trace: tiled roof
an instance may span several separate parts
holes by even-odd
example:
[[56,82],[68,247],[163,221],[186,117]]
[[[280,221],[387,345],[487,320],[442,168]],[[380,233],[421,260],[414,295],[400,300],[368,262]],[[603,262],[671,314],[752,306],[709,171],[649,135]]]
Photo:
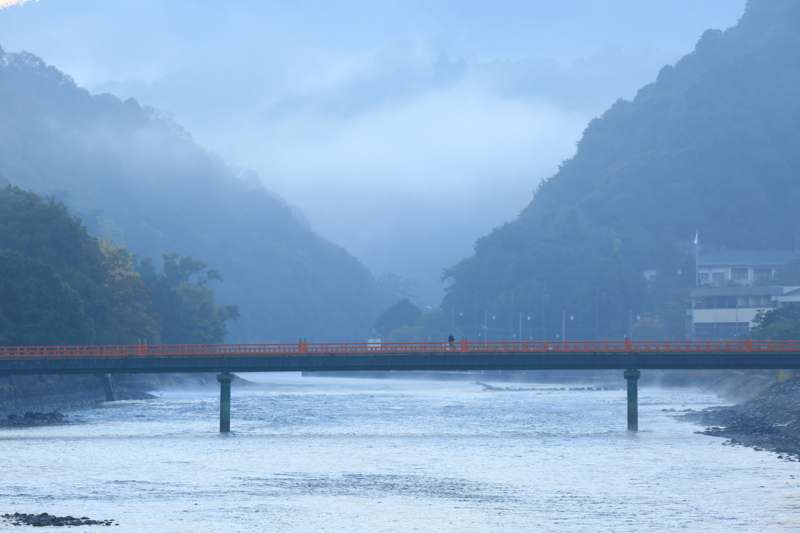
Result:
[[729,251],[721,251],[704,253],[699,255],[698,262],[700,267],[722,266],[777,267],[785,264],[790,261],[800,259],[800,252],[796,251],[758,251],[733,250]]
[[779,286],[760,286],[754,287],[750,286],[744,287],[721,287],[695,288],[691,290],[691,297],[720,296],[764,296],[783,295],[799,288],[793,286],[789,287]]

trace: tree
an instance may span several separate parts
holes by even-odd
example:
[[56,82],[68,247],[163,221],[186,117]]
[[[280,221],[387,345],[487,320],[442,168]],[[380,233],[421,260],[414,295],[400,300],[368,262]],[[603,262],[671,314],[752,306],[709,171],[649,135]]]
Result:
[[154,318],[145,312],[150,302],[149,290],[133,269],[131,257],[123,247],[90,236],[80,220],[70,215],[65,205],[52,198],[42,198],[34,193],[24,191],[17,187],[8,186],[0,191],[0,249],[15,250],[24,256],[48,264],[77,295],[82,302],[83,311],[91,321],[94,329],[94,342],[101,344],[134,344],[139,337],[157,340],[157,326]]
[[117,245],[109,240],[99,240],[103,258],[103,284],[95,289],[92,305],[102,310],[95,320],[98,344],[135,344],[141,339],[147,339],[152,343],[160,342],[160,329],[155,315],[149,312],[152,301],[152,290],[147,286],[133,267],[135,259],[123,246]]
[[414,329],[414,341],[423,342],[434,342],[445,341],[451,333],[455,338],[461,339],[462,334],[461,329],[453,326],[451,316],[440,309],[434,309],[420,316],[416,321]]
[[800,340],[800,306],[796,305],[790,305],[766,311],[759,311],[754,320],[754,325],[750,331],[752,338],[762,340]]
[[385,339],[391,331],[406,326],[413,326],[422,313],[408,298],[403,298],[391,306],[379,316],[375,323],[375,331],[379,333]]
[[42,345],[89,345],[95,342],[95,333],[91,320],[84,311],[83,304],[77,292],[61,279],[52,268],[40,260],[29,258],[16,251],[0,250],[0,344],[11,346]]
[[150,311],[159,319],[161,342],[165,344],[216,344],[221,342],[227,332],[225,321],[234,320],[239,316],[238,305],[217,306],[214,300],[214,293],[206,284],[212,280],[223,280],[217,270],[207,270],[207,265],[203,261],[194,259],[190,256],[180,257],[177,253],[163,254],[163,273],[158,273],[151,259],[145,259],[139,264],[137,269],[143,280],[153,291]]

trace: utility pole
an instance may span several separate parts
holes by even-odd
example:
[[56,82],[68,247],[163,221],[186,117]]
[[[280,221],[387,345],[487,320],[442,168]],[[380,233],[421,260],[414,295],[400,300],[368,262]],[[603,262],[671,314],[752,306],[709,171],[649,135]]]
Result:
[[546,340],[546,311],[545,313],[546,307],[547,295],[543,293],[542,296],[542,341],[545,342]]
[[632,342],[632,310],[629,310],[629,332],[628,337]]
[[596,295],[595,302],[596,306],[595,313],[595,340],[598,341],[599,339],[599,326],[598,328],[599,320],[599,310],[598,302],[599,298],[599,294],[596,290]]
[[562,311],[562,342],[566,342],[565,325],[565,318],[566,316],[565,311]]
[[474,294],[473,301],[473,328],[474,340],[476,341],[478,340],[477,329],[477,294]]
[[522,339],[522,313],[520,310],[519,315],[519,340],[521,343]]

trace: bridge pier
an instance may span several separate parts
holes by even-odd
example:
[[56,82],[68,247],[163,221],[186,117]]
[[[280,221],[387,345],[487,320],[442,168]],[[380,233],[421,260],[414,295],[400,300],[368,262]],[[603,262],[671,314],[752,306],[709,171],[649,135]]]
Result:
[[115,398],[113,390],[112,378],[110,374],[101,374],[98,376],[101,381],[104,391],[106,401],[115,401]]
[[231,383],[233,376],[226,372],[217,375],[217,379],[221,386],[220,393],[220,432],[223,433],[230,432],[230,418],[231,396]]
[[624,376],[627,381],[627,417],[628,431],[638,431],[638,380],[641,374],[640,370],[630,369],[624,372]]

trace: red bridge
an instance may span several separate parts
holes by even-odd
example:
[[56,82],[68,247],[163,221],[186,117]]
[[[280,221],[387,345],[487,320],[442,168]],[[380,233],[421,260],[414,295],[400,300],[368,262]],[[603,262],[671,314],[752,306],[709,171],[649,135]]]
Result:
[[228,431],[230,422],[230,372],[405,370],[426,370],[463,371],[467,370],[622,369],[628,382],[629,429],[637,429],[637,382],[641,369],[800,369],[800,341],[680,341],[554,342],[463,342],[388,343],[322,343],[187,345],[77,346],[0,347],[0,375],[49,374],[100,374],[106,377],[115,373],[157,373],[216,372],[221,385],[221,431]]

